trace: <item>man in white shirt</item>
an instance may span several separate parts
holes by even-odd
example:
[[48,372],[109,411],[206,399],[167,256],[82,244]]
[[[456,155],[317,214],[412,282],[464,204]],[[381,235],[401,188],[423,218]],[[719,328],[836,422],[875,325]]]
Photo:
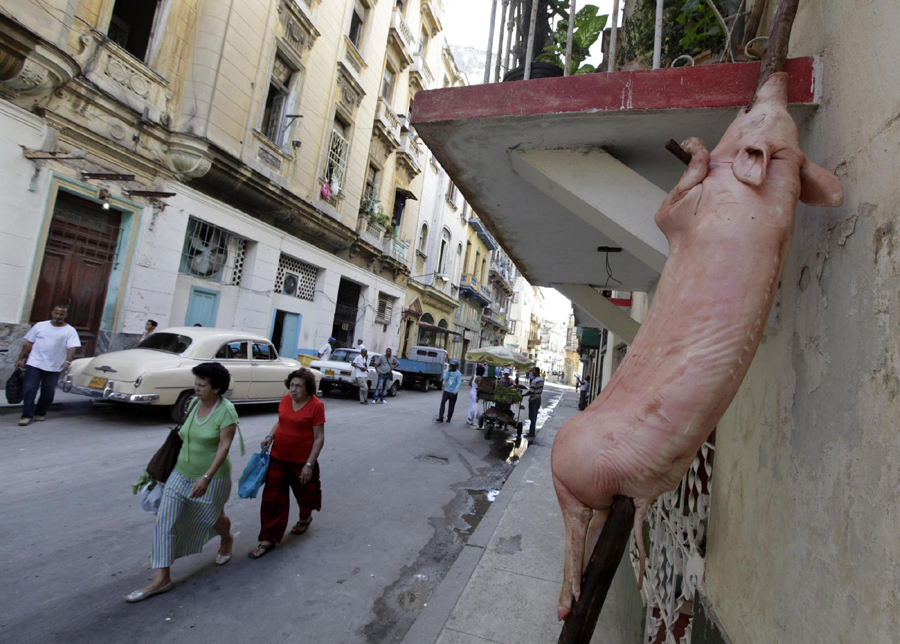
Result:
[[[58,305],[52,310],[52,320],[37,323],[28,331],[16,367],[25,369],[23,388],[23,415],[18,424],[22,426],[28,425],[34,420],[43,421],[52,402],[60,373],[69,369],[76,349],[81,346],[78,335],[74,328],[65,322],[68,312],[67,305]],[[39,390],[40,396],[36,406],[35,401]]]
[[365,350],[366,348],[363,343],[363,341],[362,339],[358,339],[357,342],[357,347],[355,347],[359,350]]
[[360,404],[368,404],[368,383],[367,379],[368,371],[368,364],[367,351],[364,347],[352,362],[353,372],[353,376],[359,389],[359,394]]
[[336,341],[334,337],[330,337],[325,345],[319,349],[318,354],[319,359],[325,361],[329,360],[331,355],[333,351],[333,345]]

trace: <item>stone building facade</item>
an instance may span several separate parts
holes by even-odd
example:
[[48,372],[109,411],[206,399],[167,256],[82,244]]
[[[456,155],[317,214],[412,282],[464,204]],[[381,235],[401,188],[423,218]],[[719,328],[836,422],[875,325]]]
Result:
[[0,289],[0,331],[12,357],[29,324],[48,317],[54,303],[65,302],[88,355],[133,344],[148,318],[163,326],[193,325],[232,327],[273,337],[282,354],[312,354],[331,334],[347,345],[361,337],[372,350],[398,345],[408,277],[413,269],[427,159],[408,117],[416,91],[438,86],[445,59],[439,1],[381,2],[374,0],[268,0],[248,3],[211,0],[23,0],[0,6],[0,251],[5,258]]

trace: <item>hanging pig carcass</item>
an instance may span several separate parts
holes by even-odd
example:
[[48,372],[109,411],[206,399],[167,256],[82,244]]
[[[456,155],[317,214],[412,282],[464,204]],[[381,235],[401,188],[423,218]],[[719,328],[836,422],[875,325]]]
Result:
[[661,494],[675,488],[733,399],[755,355],[790,248],[798,198],[809,205],[840,206],[843,191],[837,177],[805,158],[798,144],[798,130],[787,109],[788,74],[780,73],[768,77],[750,111],[742,110],[711,154],[699,138],[683,143],[692,158],[682,178],[663,203],[654,219],[669,241],[669,255],[648,315],[621,365],[593,405],[559,429],[552,451],[553,480],[567,529],[564,580],[558,604],[558,619],[564,619],[579,596],[585,552],[591,552],[616,494],[634,499],[634,533],[640,554],[641,581],[645,558],[641,527],[648,505]]

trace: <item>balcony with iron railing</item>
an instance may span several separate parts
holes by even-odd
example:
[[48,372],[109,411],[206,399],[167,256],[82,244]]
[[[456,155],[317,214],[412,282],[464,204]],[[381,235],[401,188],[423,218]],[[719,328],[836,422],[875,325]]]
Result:
[[483,310],[482,320],[493,324],[504,329],[508,328],[508,324],[506,315],[490,305]]
[[474,298],[482,305],[486,305],[491,302],[492,294],[491,289],[487,286],[480,283],[474,275],[467,273],[461,276],[460,283],[460,293],[469,295]]
[[357,232],[361,239],[378,248],[383,247],[385,232],[385,228],[378,224],[372,223],[367,214],[360,213],[357,223]]
[[505,265],[492,259],[489,269],[491,277],[505,290],[511,295],[514,291],[515,287],[513,282],[510,278],[510,269]]

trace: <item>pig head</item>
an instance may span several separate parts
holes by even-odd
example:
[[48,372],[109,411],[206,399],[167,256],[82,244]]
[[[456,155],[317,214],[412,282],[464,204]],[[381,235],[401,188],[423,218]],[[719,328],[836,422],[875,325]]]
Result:
[[787,110],[787,74],[773,74],[761,88],[751,110],[742,109],[711,154],[701,139],[691,138],[683,144],[693,157],[680,181],[666,198],[654,219],[669,241],[669,255],[648,315],[618,370],[591,406],[560,428],[552,450],[552,474],[566,529],[566,556],[563,586],[558,605],[558,617],[563,620],[578,597],[585,552],[592,550],[616,494],[632,498],[635,505],[634,533],[640,555],[641,581],[645,558],[641,528],[648,505],[662,493],[675,488],[734,397],[756,351],[790,247],[798,198],[809,204],[836,206],[842,202],[842,188],[836,176],[809,161],[799,148],[797,127]]

